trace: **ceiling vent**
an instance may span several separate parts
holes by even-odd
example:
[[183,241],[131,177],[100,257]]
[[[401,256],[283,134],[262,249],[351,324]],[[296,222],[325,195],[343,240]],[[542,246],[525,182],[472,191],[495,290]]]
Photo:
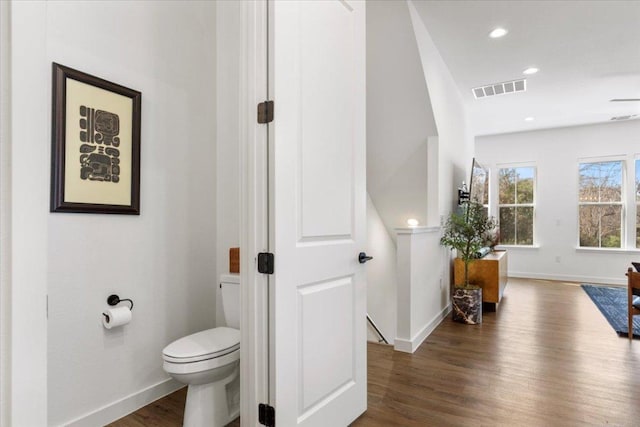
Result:
[[627,115],[619,116],[615,116],[610,119],[612,121],[622,121],[631,119],[636,117],[637,115],[638,114],[634,114],[632,115]]
[[499,83],[492,84],[471,89],[475,98],[479,99],[499,95],[503,95],[513,93],[526,91],[526,79],[521,79]]

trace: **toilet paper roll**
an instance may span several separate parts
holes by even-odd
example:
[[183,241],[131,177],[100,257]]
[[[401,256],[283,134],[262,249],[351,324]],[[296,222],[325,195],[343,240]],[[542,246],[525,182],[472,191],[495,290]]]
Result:
[[131,310],[127,307],[120,307],[116,308],[110,309],[104,311],[102,317],[103,325],[106,329],[110,329],[127,324],[131,321],[132,315]]

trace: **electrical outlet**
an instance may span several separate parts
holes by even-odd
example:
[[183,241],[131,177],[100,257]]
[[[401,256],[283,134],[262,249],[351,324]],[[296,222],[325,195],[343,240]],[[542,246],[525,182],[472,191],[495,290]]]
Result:
[[561,258],[560,256],[556,256],[555,258],[555,262],[557,263],[561,263]]

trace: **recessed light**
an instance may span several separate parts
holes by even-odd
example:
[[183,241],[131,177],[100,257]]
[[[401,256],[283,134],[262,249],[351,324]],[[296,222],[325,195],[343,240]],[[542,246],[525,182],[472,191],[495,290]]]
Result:
[[533,117],[527,117],[523,120],[530,122],[535,120],[535,118]]
[[531,67],[526,69],[523,71],[523,74],[527,75],[531,75],[536,73],[540,70],[539,69],[535,67]]
[[407,225],[410,227],[415,227],[419,225],[419,221],[416,219],[412,218],[407,220]]
[[489,37],[494,38],[499,38],[505,36],[508,32],[506,29],[498,27],[499,28],[496,28],[489,33]]

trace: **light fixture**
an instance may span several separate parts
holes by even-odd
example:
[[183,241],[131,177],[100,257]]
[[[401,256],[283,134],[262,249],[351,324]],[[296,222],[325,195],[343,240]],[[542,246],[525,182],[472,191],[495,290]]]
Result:
[[523,72],[524,75],[531,75],[536,73],[540,70],[538,68],[534,67],[530,67],[526,69]]
[[506,29],[498,27],[499,28],[496,28],[489,33],[489,37],[492,38],[499,38],[505,36],[508,32]]
[[410,227],[415,227],[419,225],[419,221],[417,219],[411,218],[407,220],[407,225]]
[[526,117],[524,120],[528,122],[534,121],[536,119],[533,117]]

